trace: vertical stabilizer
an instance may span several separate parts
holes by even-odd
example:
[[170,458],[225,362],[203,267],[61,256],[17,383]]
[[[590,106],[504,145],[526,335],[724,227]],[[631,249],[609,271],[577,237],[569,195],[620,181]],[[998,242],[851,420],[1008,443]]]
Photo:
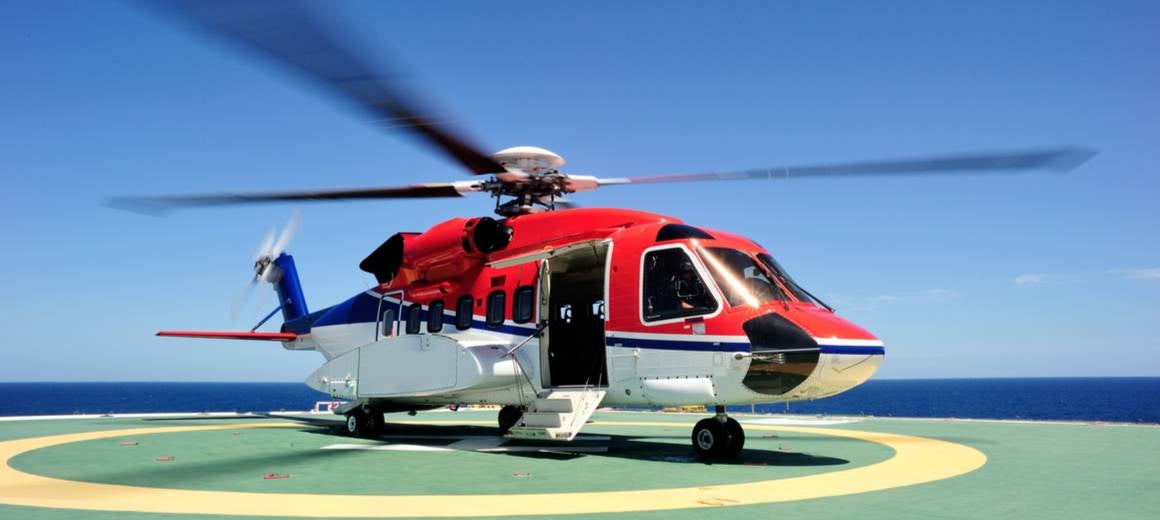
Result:
[[292,256],[282,252],[273,262],[278,269],[279,277],[274,283],[279,299],[284,320],[286,322],[307,316],[309,312],[302,290],[295,264]]

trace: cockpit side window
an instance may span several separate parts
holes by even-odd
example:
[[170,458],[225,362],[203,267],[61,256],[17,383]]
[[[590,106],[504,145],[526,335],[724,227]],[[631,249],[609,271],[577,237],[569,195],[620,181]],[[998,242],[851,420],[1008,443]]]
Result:
[[688,254],[682,248],[667,248],[648,252],[645,256],[642,277],[643,292],[642,305],[642,313],[645,321],[654,321],[712,313],[718,308],[718,304],[708,289]]

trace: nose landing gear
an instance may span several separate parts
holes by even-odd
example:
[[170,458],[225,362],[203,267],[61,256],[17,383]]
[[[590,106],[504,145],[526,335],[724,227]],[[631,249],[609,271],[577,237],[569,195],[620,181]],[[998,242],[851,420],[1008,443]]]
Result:
[[692,444],[698,458],[705,459],[729,459],[737,457],[743,448],[745,439],[742,427],[736,420],[726,415],[724,406],[717,405],[715,417],[704,419],[695,424],[692,434]]

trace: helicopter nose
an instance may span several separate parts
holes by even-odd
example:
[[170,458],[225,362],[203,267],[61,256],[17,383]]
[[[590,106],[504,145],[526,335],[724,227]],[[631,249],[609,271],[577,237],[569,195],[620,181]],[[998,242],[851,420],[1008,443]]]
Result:
[[775,313],[771,313],[748,320],[742,325],[751,345],[751,361],[743,381],[744,385],[757,392],[770,395],[782,395],[790,392],[804,382],[815,370],[820,360],[820,349],[818,344],[809,333],[784,317]]
[[748,320],[742,326],[751,343],[750,364],[742,383],[753,391],[783,397],[789,400],[813,399],[837,394],[863,383],[876,372],[884,357],[884,345],[867,332],[825,310],[825,315],[794,316],[794,322],[774,312]]

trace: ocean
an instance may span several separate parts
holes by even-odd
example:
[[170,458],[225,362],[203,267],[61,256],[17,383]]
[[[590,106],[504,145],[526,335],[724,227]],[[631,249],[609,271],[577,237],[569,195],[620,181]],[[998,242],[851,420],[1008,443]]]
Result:
[[[754,406],[757,412],[820,415],[869,415],[885,417],[932,417],[1093,421],[1146,423],[1160,423],[1160,377],[1154,378],[1057,378],[873,380],[844,394],[814,402]],[[221,383],[111,382],[67,383],[38,382],[34,383],[0,383],[0,416],[175,412],[219,412],[307,410],[328,397],[299,383]],[[750,405],[729,407],[736,411],[750,411]]]

